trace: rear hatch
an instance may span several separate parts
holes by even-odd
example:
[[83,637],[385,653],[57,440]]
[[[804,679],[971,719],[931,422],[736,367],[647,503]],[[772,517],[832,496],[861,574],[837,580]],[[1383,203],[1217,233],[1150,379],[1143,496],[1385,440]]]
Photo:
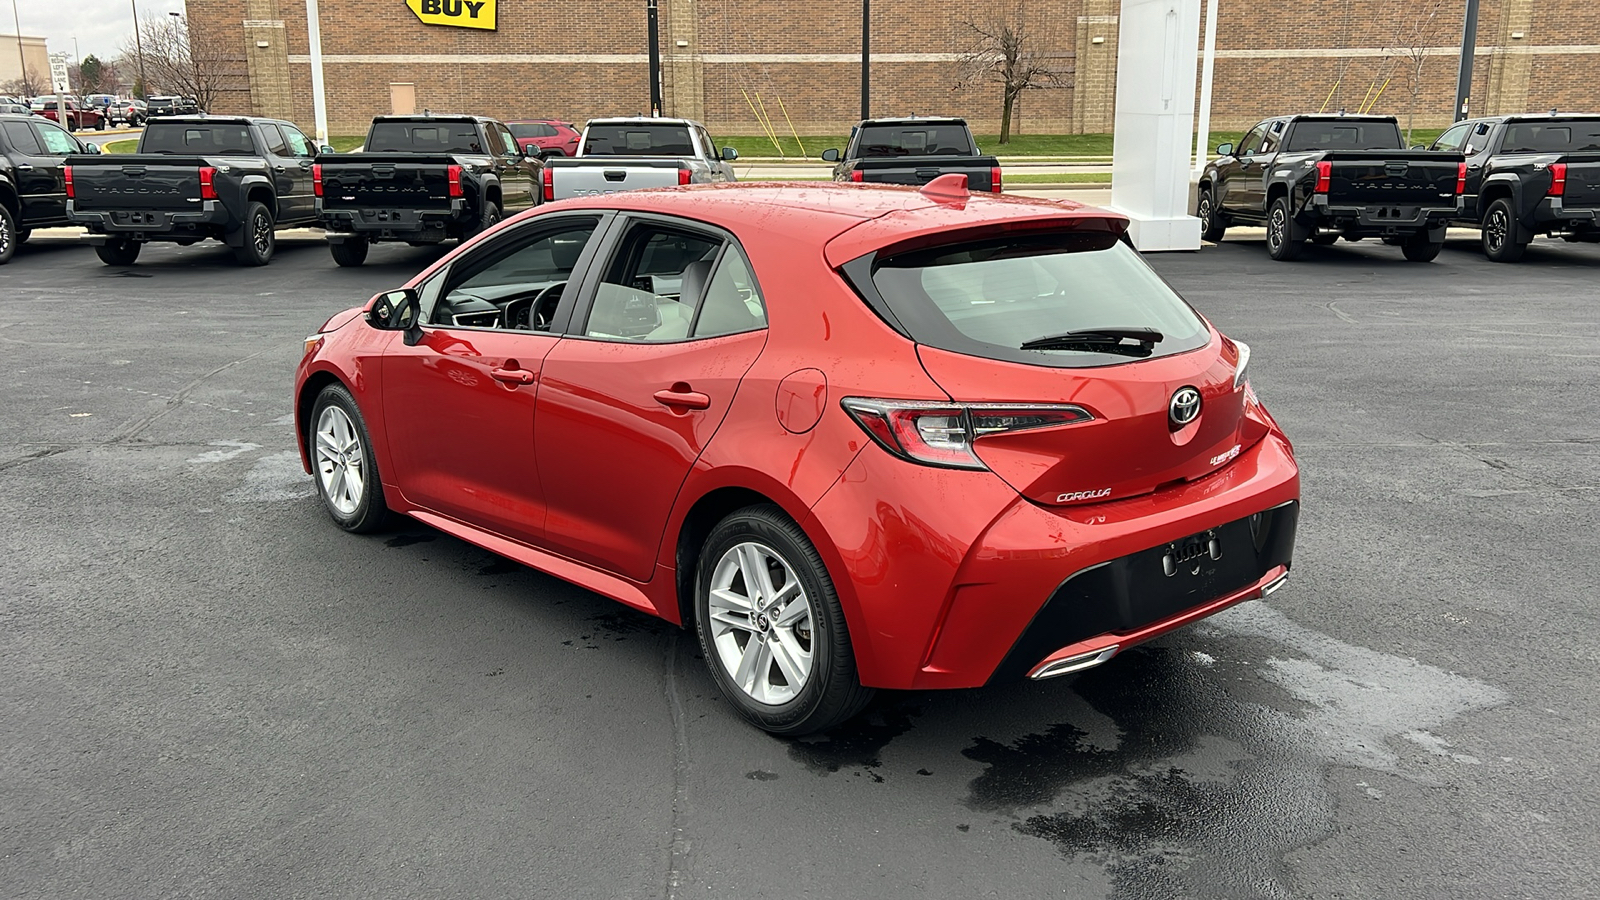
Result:
[[[343,155],[322,155],[317,158],[322,186],[323,207],[327,209],[396,208],[419,210],[449,210],[451,202],[451,167],[458,164],[453,156],[398,153],[358,153]],[[455,183],[460,184],[459,173]]]
[[1378,150],[1374,151],[1328,151],[1321,158],[1331,164],[1328,196],[1330,204],[1336,206],[1361,206],[1387,204],[1430,205],[1453,202],[1463,156],[1458,153],[1427,151]]
[[1241,375],[1249,350],[1217,334],[1114,233],[1063,231],[938,245],[846,264],[846,277],[915,341],[925,370],[955,402],[943,421],[929,417],[911,424],[907,440],[926,438],[936,447],[964,441],[977,460],[1032,502],[1053,507],[1122,499],[1202,477],[1223,468],[1266,433],[1264,423],[1245,414],[1247,387]]
[[132,210],[177,211],[197,211],[201,209],[200,169],[208,164],[206,159],[155,154],[140,154],[121,156],[72,156],[65,161],[71,169],[75,208],[82,211]]

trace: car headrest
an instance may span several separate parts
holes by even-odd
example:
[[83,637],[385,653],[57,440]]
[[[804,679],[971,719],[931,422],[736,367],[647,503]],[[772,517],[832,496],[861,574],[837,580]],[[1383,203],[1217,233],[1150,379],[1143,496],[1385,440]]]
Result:
[[684,269],[681,276],[681,285],[679,295],[679,302],[692,307],[697,304],[703,293],[711,272],[712,261],[700,260],[688,264]]

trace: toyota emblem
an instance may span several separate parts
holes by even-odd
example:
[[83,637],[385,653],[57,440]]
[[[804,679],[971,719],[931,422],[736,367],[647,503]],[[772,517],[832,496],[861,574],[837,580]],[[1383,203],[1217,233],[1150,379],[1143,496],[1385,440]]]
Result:
[[1169,404],[1169,419],[1174,428],[1180,428],[1189,424],[1197,419],[1201,409],[1201,396],[1198,390],[1191,386],[1186,386],[1177,390],[1173,395]]

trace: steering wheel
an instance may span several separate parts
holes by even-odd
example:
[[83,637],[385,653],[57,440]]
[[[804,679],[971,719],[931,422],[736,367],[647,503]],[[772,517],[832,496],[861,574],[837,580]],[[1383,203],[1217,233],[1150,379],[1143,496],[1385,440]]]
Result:
[[533,330],[546,331],[550,328],[555,310],[562,292],[568,283],[563,281],[551,285],[539,292],[535,297],[530,305],[528,326]]

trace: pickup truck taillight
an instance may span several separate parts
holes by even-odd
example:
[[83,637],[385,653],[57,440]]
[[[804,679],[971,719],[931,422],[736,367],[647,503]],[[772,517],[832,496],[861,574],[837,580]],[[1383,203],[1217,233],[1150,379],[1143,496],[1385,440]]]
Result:
[[1455,192],[1458,196],[1465,194],[1468,168],[1467,163],[1463,162],[1458,164],[1458,173]]
[[201,196],[201,200],[217,200],[218,196],[215,189],[214,180],[216,168],[207,166],[198,169]]
[[855,183],[860,183],[864,182],[864,173],[860,170],[852,170],[850,174],[851,181]]
[[1568,167],[1566,163],[1553,163],[1548,166],[1551,177],[1551,184],[1547,192],[1549,197],[1564,197]]
[[1331,183],[1331,174],[1332,164],[1328,161],[1321,161],[1316,164],[1317,170],[1317,178],[1315,188],[1315,193],[1322,194],[1326,194],[1330,191]]
[[545,167],[542,175],[543,195],[544,201],[554,201],[553,169]]
[[324,196],[324,190],[321,164],[313,164],[312,169],[314,196],[319,198]]
[[461,180],[463,168],[459,165],[449,165],[447,170],[448,188],[448,196],[452,198],[459,198],[464,196]]
[[680,168],[678,171],[678,185],[687,185],[691,183],[692,173],[688,168]]
[[72,166],[64,166],[63,170],[64,188],[67,199],[75,199],[75,191]]
[[1000,167],[991,167],[991,191],[997,194],[1002,193],[1003,184],[1002,179],[1002,173]]

